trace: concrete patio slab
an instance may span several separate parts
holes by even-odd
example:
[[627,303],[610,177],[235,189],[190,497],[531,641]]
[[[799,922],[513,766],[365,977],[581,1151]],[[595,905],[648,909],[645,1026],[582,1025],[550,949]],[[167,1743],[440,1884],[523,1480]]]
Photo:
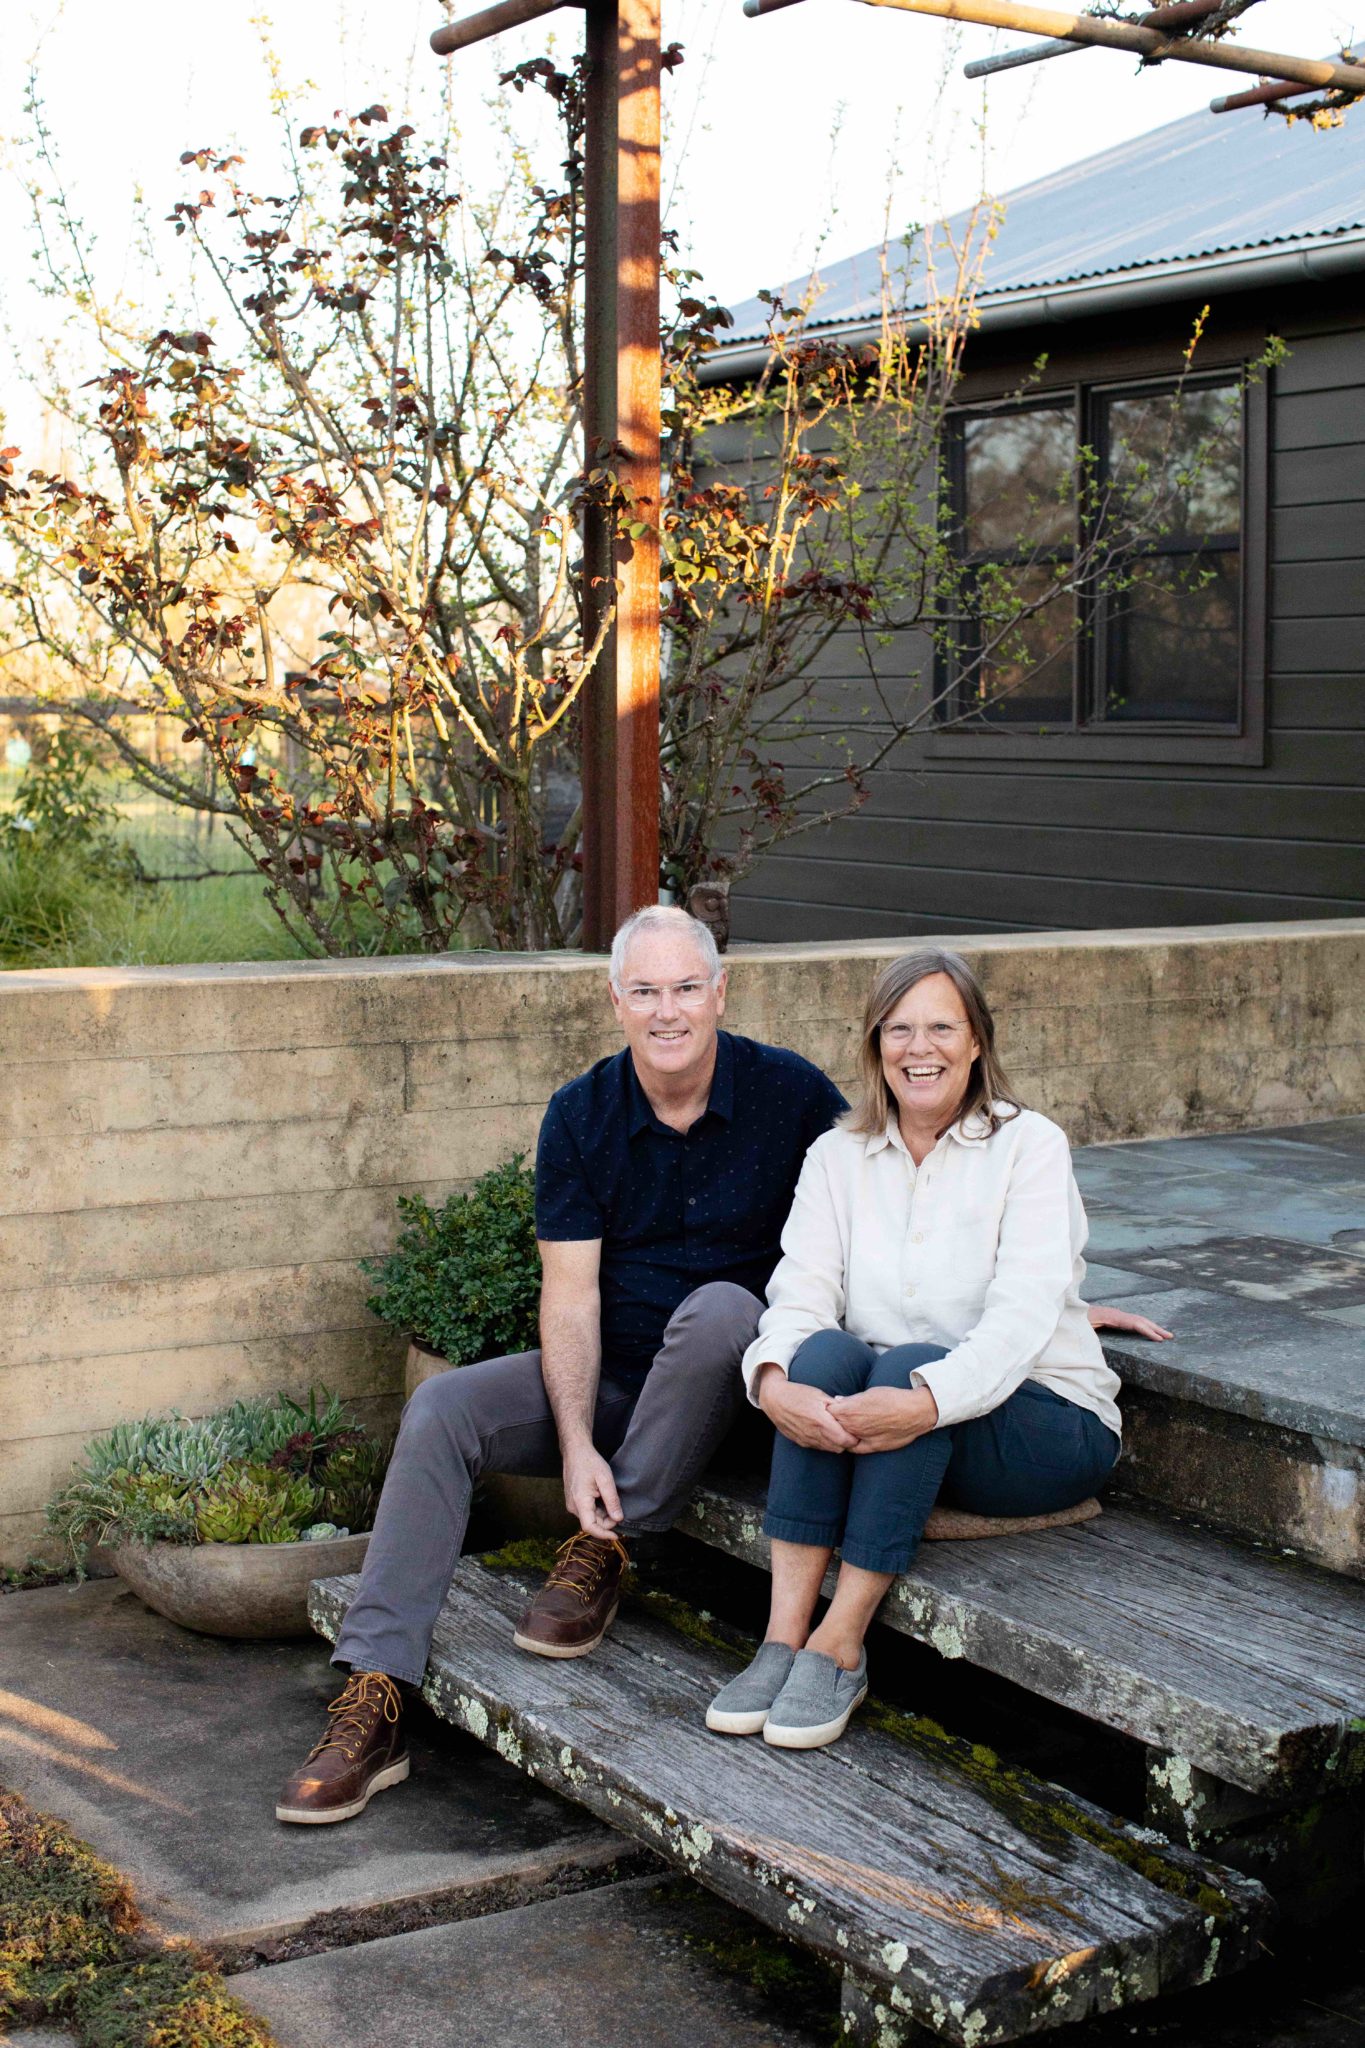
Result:
[[1365,1308],[1365,1258],[1356,1239],[1365,1240],[1365,1117],[1277,1130],[1082,1148],[1076,1154],[1076,1173],[1091,1222],[1086,1296],[1152,1315],[1176,1331],[1174,1341],[1160,1344],[1106,1335],[1106,1348],[1126,1383],[1353,1447],[1365,1447],[1365,1381],[1356,1316]]
[[639,1880],[603,1890],[324,1954],[234,1977],[230,1990],[270,2025],[286,2048],[557,2048],[824,2048],[838,2008],[838,1991],[830,1984],[827,2010],[792,2019],[715,1959],[715,1947],[751,1943],[752,1924],[701,1897],[686,1883]]
[[1123,1309],[1152,1316],[1175,1333],[1172,1341],[1156,1343],[1122,1333],[1101,1332],[1106,1353],[1127,1386],[1198,1403],[1202,1407],[1265,1422],[1302,1435],[1327,1437],[1344,1445],[1365,1446],[1365,1380],[1360,1333],[1333,1315],[1317,1314],[1276,1302],[1249,1302],[1223,1290],[1179,1285],[1163,1291],[1138,1290],[1122,1298]]
[[1175,1332],[1169,1343],[1105,1332],[1105,1351],[1124,1382],[1125,1452],[1118,1485],[1358,1577],[1365,1573],[1365,1117],[1255,1132],[1092,1147],[1076,1152],[1076,1171],[1091,1223],[1086,1297],[1150,1315]]
[[282,1827],[273,1812],[277,1783],[318,1737],[338,1681],[319,1643],[230,1642],[193,1634],[147,1611],[117,1580],[13,1594],[0,1599],[0,1780],[47,1812],[57,1814],[132,1881],[143,1913],[168,1932],[195,1936],[223,1955],[277,1951],[299,1937],[342,1939],[510,1905],[554,1888],[598,1881],[623,1853],[618,1838],[473,1743],[436,1727],[420,1706],[412,1717],[413,1778],[379,1798],[354,1823],[318,1828]]

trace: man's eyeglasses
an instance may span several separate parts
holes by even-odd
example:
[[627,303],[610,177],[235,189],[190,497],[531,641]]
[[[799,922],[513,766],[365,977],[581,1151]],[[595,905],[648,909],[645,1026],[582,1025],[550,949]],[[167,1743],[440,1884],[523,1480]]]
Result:
[[687,1010],[698,1009],[704,1005],[713,985],[709,980],[689,980],[673,984],[656,985],[632,983],[618,990],[622,999],[632,1011],[646,1013],[658,1008],[665,993],[671,993],[680,1008]]

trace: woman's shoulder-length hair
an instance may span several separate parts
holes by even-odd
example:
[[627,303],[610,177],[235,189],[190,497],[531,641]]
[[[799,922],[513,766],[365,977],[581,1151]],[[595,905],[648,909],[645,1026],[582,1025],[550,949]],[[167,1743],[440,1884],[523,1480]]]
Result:
[[883,970],[870,991],[864,1012],[852,1108],[840,1119],[840,1127],[857,1136],[881,1136],[896,1105],[883,1073],[880,1042],[881,1026],[915,984],[935,974],[945,974],[956,986],[979,1050],[971,1068],[967,1089],[954,1122],[961,1128],[976,1117],[988,1124],[990,1136],[1024,1107],[1014,1091],[996,1051],[994,1020],[980,982],[961,955],[946,949],[927,947],[900,957]]

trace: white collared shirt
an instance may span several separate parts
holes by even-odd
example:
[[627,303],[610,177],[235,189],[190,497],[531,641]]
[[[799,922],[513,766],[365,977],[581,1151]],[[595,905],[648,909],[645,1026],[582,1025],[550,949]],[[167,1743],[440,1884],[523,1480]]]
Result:
[[917,1170],[892,1117],[884,1134],[869,1138],[836,1127],[816,1140],[806,1155],[757,1335],[741,1363],[751,1402],[759,1366],[772,1361],[785,1371],[801,1342],[820,1329],[842,1327],[878,1352],[910,1341],[944,1345],[949,1354],[912,1375],[933,1392],[942,1427],[989,1413],[1029,1377],[1092,1412],[1117,1435],[1121,1426],[1115,1398],[1121,1383],[1108,1366],[1080,1296],[1087,1225],[1064,1132],[1041,1114],[998,1107],[1007,1119],[993,1132],[980,1114],[944,1134]]

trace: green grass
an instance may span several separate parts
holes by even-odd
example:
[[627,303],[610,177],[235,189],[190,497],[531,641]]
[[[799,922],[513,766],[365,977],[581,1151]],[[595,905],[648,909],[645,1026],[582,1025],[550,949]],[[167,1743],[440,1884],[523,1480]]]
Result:
[[[110,784],[120,809],[119,840],[133,847],[146,873],[168,877],[201,875],[205,869],[218,871],[203,879],[123,884],[108,879],[91,862],[35,848],[23,835],[0,834],[0,969],[165,965],[292,960],[317,957],[321,950],[289,932],[268,903],[261,878],[219,820],[196,817],[142,792]],[[383,934],[376,918],[370,941],[354,948],[359,954],[419,952],[416,932]],[[0,768],[0,819],[12,808],[18,775]]]
[[[168,881],[160,885],[111,886],[87,866],[49,854],[37,859],[21,840],[13,849],[0,848],[0,967],[21,968],[187,964],[232,961],[290,960],[311,955],[284,927],[265,899],[262,884],[219,822],[204,828],[154,798],[138,797],[122,805],[124,821],[119,836],[134,846],[146,871],[163,875],[197,873],[205,867],[246,871],[194,881]],[[0,777],[0,811],[12,801],[11,778]]]

